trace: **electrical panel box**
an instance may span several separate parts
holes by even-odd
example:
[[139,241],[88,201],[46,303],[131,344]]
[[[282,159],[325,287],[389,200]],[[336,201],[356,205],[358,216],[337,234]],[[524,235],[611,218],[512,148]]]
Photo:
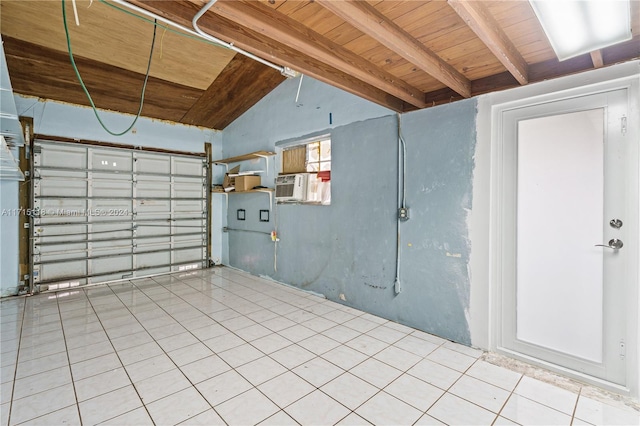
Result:
[[279,201],[305,201],[307,197],[307,190],[308,174],[304,173],[297,173],[299,174],[281,175],[276,178],[275,198]]

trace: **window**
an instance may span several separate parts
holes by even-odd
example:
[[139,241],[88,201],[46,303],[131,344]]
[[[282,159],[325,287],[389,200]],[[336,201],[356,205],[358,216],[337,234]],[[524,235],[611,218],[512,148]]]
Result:
[[331,139],[327,137],[319,139],[315,139],[305,143],[297,144],[283,149],[282,156],[282,171],[281,175],[302,174],[306,183],[305,193],[302,197],[294,200],[298,202],[315,203],[326,205],[330,204],[331,196]]

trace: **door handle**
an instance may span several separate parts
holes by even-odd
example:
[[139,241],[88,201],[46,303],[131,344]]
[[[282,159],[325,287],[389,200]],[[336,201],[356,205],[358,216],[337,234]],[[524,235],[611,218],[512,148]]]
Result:
[[613,239],[609,240],[608,245],[600,244],[594,246],[598,247],[602,247],[609,248],[616,250],[620,249],[624,246],[622,240],[616,239]]

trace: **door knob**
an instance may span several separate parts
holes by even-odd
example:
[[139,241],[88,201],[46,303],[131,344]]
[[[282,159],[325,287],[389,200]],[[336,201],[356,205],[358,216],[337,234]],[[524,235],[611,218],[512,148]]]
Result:
[[623,248],[623,244],[622,240],[616,239],[613,239],[609,240],[608,245],[599,244],[594,246],[599,247],[603,247],[610,248],[616,250]]

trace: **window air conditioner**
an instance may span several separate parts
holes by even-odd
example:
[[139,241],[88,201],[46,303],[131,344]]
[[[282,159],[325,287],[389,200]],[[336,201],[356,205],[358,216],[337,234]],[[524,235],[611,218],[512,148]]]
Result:
[[300,174],[281,175],[276,178],[276,190],[275,194],[276,200],[283,201],[305,201],[307,194],[307,180],[308,176],[307,174],[299,173]]

